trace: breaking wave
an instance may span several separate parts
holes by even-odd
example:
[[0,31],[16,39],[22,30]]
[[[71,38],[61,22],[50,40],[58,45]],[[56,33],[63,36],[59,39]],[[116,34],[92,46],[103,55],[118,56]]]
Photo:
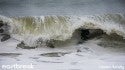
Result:
[[89,29],[99,29],[103,30],[106,34],[111,35],[109,34],[116,33],[118,35],[122,36],[124,39],[125,35],[125,14],[118,13],[116,14],[110,14],[94,15],[76,16],[54,16],[56,15],[50,16],[33,16],[15,17],[10,17],[0,16],[0,20],[2,20],[4,22],[9,24],[11,28],[9,31],[12,37],[20,41],[24,41],[26,44],[31,45],[36,45],[36,41],[40,39],[44,40],[48,40],[52,39],[57,40],[64,41],[71,38],[73,34],[75,31],[76,30],[80,28]]

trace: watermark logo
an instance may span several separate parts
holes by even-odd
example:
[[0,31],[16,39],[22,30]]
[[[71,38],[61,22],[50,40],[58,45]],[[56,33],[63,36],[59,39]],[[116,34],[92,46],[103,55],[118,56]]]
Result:
[[113,69],[114,70],[125,70],[125,66],[123,65],[106,65],[104,66],[99,66],[100,69],[105,70]]
[[3,65],[0,67],[4,70],[10,70],[23,69],[33,69],[34,67],[35,66],[31,63],[32,64],[25,65],[21,64],[23,65],[19,64],[15,64],[9,65]]

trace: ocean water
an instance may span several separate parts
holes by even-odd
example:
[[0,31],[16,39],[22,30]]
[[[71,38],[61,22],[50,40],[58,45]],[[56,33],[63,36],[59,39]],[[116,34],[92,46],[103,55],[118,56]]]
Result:
[[8,23],[8,24],[10,27],[9,32],[11,36],[15,39],[20,40],[18,41],[23,41],[27,44],[31,46],[34,46],[38,44],[36,42],[41,39],[43,41],[52,40],[65,41],[72,38],[75,31],[80,28],[87,29],[99,29],[106,33],[108,35],[115,33],[116,34],[123,37],[124,40],[125,34],[125,15],[120,13],[114,14],[105,14],[93,15],[75,16],[42,16],[32,16],[14,17],[9,17],[1,16],[0,18],[4,23]]
[[84,15],[91,15],[96,14],[113,13],[124,13],[125,9],[125,1],[123,0],[10,0],[12,1],[8,0],[0,0],[0,14],[6,16],[34,16],[51,15],[81,15],[79,16]]
[[99,29],[103,30],[107,34],[115,33],[123,37],[125,37],[125,12],[124,14],[125,8],[125,1],[123,0],[76,0],[78,1],[74,0],[10,0],[12,1],[6,0],[0,0],[0,20],[4,21],[6,24],[7,22],[10,27],[9,32],[13,38],[14,38],[20,41],[24,41],[29,45],[35,45],[35,42],[39,39],[48,40],[52,39],[57,40],[64,41],[71,38],[76,30],[80,28],[89,29]]
[[[33,64],[35,68],[31,69],[17,69],[20,70],[44,70],[42,69],[49,70],[124,70],[125,68],[125,0],[0,0],[0,21],[8,25],[6,32],[11,35],[11,39],[8,40],[3,42],[0,42],[0,70],[9,70],[13,68],[7,69],[2,68],[2,65],[19,64],[23,65],[26,64]],[[88,29],[90,32],[90,36],[91,38],[84,42],[80,44],[78,44],[81,39],[79,29]],[[17,46],[22,40],[27,46],[32,48],[37,46],[37,48],[33,49],[27,49],[17,48]],[[52,44],[56,47],[54,48],[46,47],[46,43],[49,39]]]

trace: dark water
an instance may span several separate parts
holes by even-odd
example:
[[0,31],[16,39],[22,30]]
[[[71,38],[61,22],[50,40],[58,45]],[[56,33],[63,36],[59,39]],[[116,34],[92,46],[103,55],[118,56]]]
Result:
[[125,0],[0,0],[0,13],[1,15],[10,16],[32,16],[49,15],[88,15],[92,14],[109,13],[124,13],[125,9]]

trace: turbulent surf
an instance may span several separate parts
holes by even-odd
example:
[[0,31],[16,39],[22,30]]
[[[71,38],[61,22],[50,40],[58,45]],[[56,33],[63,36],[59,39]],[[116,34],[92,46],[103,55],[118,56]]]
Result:
[[125,14],[117,13],[113,13],[115,14],[107,14],[93,15],[75,16],[58,16],[54,15],[50,16],[30,16],[12,17],[0,16],[0,20],[6,23],[10,26],[9,32],[11,36],[12,37],[17,40],[22,41],[24,41],[27,45],[32,46],[34,46],[38,43],[35,43],[39,40],[45,41],[48,40],[54,40],[65,41],[72,38],[73,34],[76,30],[80,28],[87,29],[99,29],[103,31],[104,32],[109,35],[115,33],[120,36],[125,37]]

